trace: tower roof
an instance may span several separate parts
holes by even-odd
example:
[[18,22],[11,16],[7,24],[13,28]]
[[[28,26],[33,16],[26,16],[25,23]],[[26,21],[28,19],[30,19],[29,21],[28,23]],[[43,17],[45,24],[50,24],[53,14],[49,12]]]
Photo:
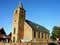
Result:
[[19,8],[23,8],[23,5],[21,1],[20,0],[19,6],[18,4]]

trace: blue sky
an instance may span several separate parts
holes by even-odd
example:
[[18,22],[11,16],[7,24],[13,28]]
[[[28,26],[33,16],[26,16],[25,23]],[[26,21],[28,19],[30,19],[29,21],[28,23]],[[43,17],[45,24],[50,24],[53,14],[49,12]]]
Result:
[[[51,33],[53,26],[57,26],[55,25],[60,26],[60,0],[22,0],[23,5],[25,10],[26,10],[26,19],[27,19],[38,24],[43,26],[50,30]],[[9,34],[12,30],[13,14],[14,10],[16,9],[19,4],[20,0],[0,0],[0,27],[3,27],[4,28],[6,33]]]

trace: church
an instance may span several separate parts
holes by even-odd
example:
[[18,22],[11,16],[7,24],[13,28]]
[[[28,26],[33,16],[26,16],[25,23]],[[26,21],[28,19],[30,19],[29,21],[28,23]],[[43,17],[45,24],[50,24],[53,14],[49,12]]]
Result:
[[12,27],[12,35],[11,39],[13,43],[20,42],[31,42],[38,43],[39,41],[40,44],[44,44],[44,45],[48,43],[49,41],[49,30],[44,27],[33,22],[28,20],[26,20],[26,12],[24,8],[22,3],[20,3],[16,9],[14,11],[14,17]]

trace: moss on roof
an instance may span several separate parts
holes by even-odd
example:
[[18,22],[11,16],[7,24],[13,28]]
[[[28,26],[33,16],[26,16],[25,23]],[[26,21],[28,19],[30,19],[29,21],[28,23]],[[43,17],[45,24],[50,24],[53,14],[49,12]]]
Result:
[[27,20],[26,21],[31,27],[34,31],[43,32],[49,33],[49,30],[42,26],[37,24]]

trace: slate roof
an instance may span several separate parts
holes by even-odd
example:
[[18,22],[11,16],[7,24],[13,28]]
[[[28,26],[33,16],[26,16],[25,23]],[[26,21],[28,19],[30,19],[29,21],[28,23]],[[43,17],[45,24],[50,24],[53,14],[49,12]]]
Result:
[[42,26],[37,24],[27,20],[26,21],[31,27],[34,31],[43,32],[49,33],[49,30]]

